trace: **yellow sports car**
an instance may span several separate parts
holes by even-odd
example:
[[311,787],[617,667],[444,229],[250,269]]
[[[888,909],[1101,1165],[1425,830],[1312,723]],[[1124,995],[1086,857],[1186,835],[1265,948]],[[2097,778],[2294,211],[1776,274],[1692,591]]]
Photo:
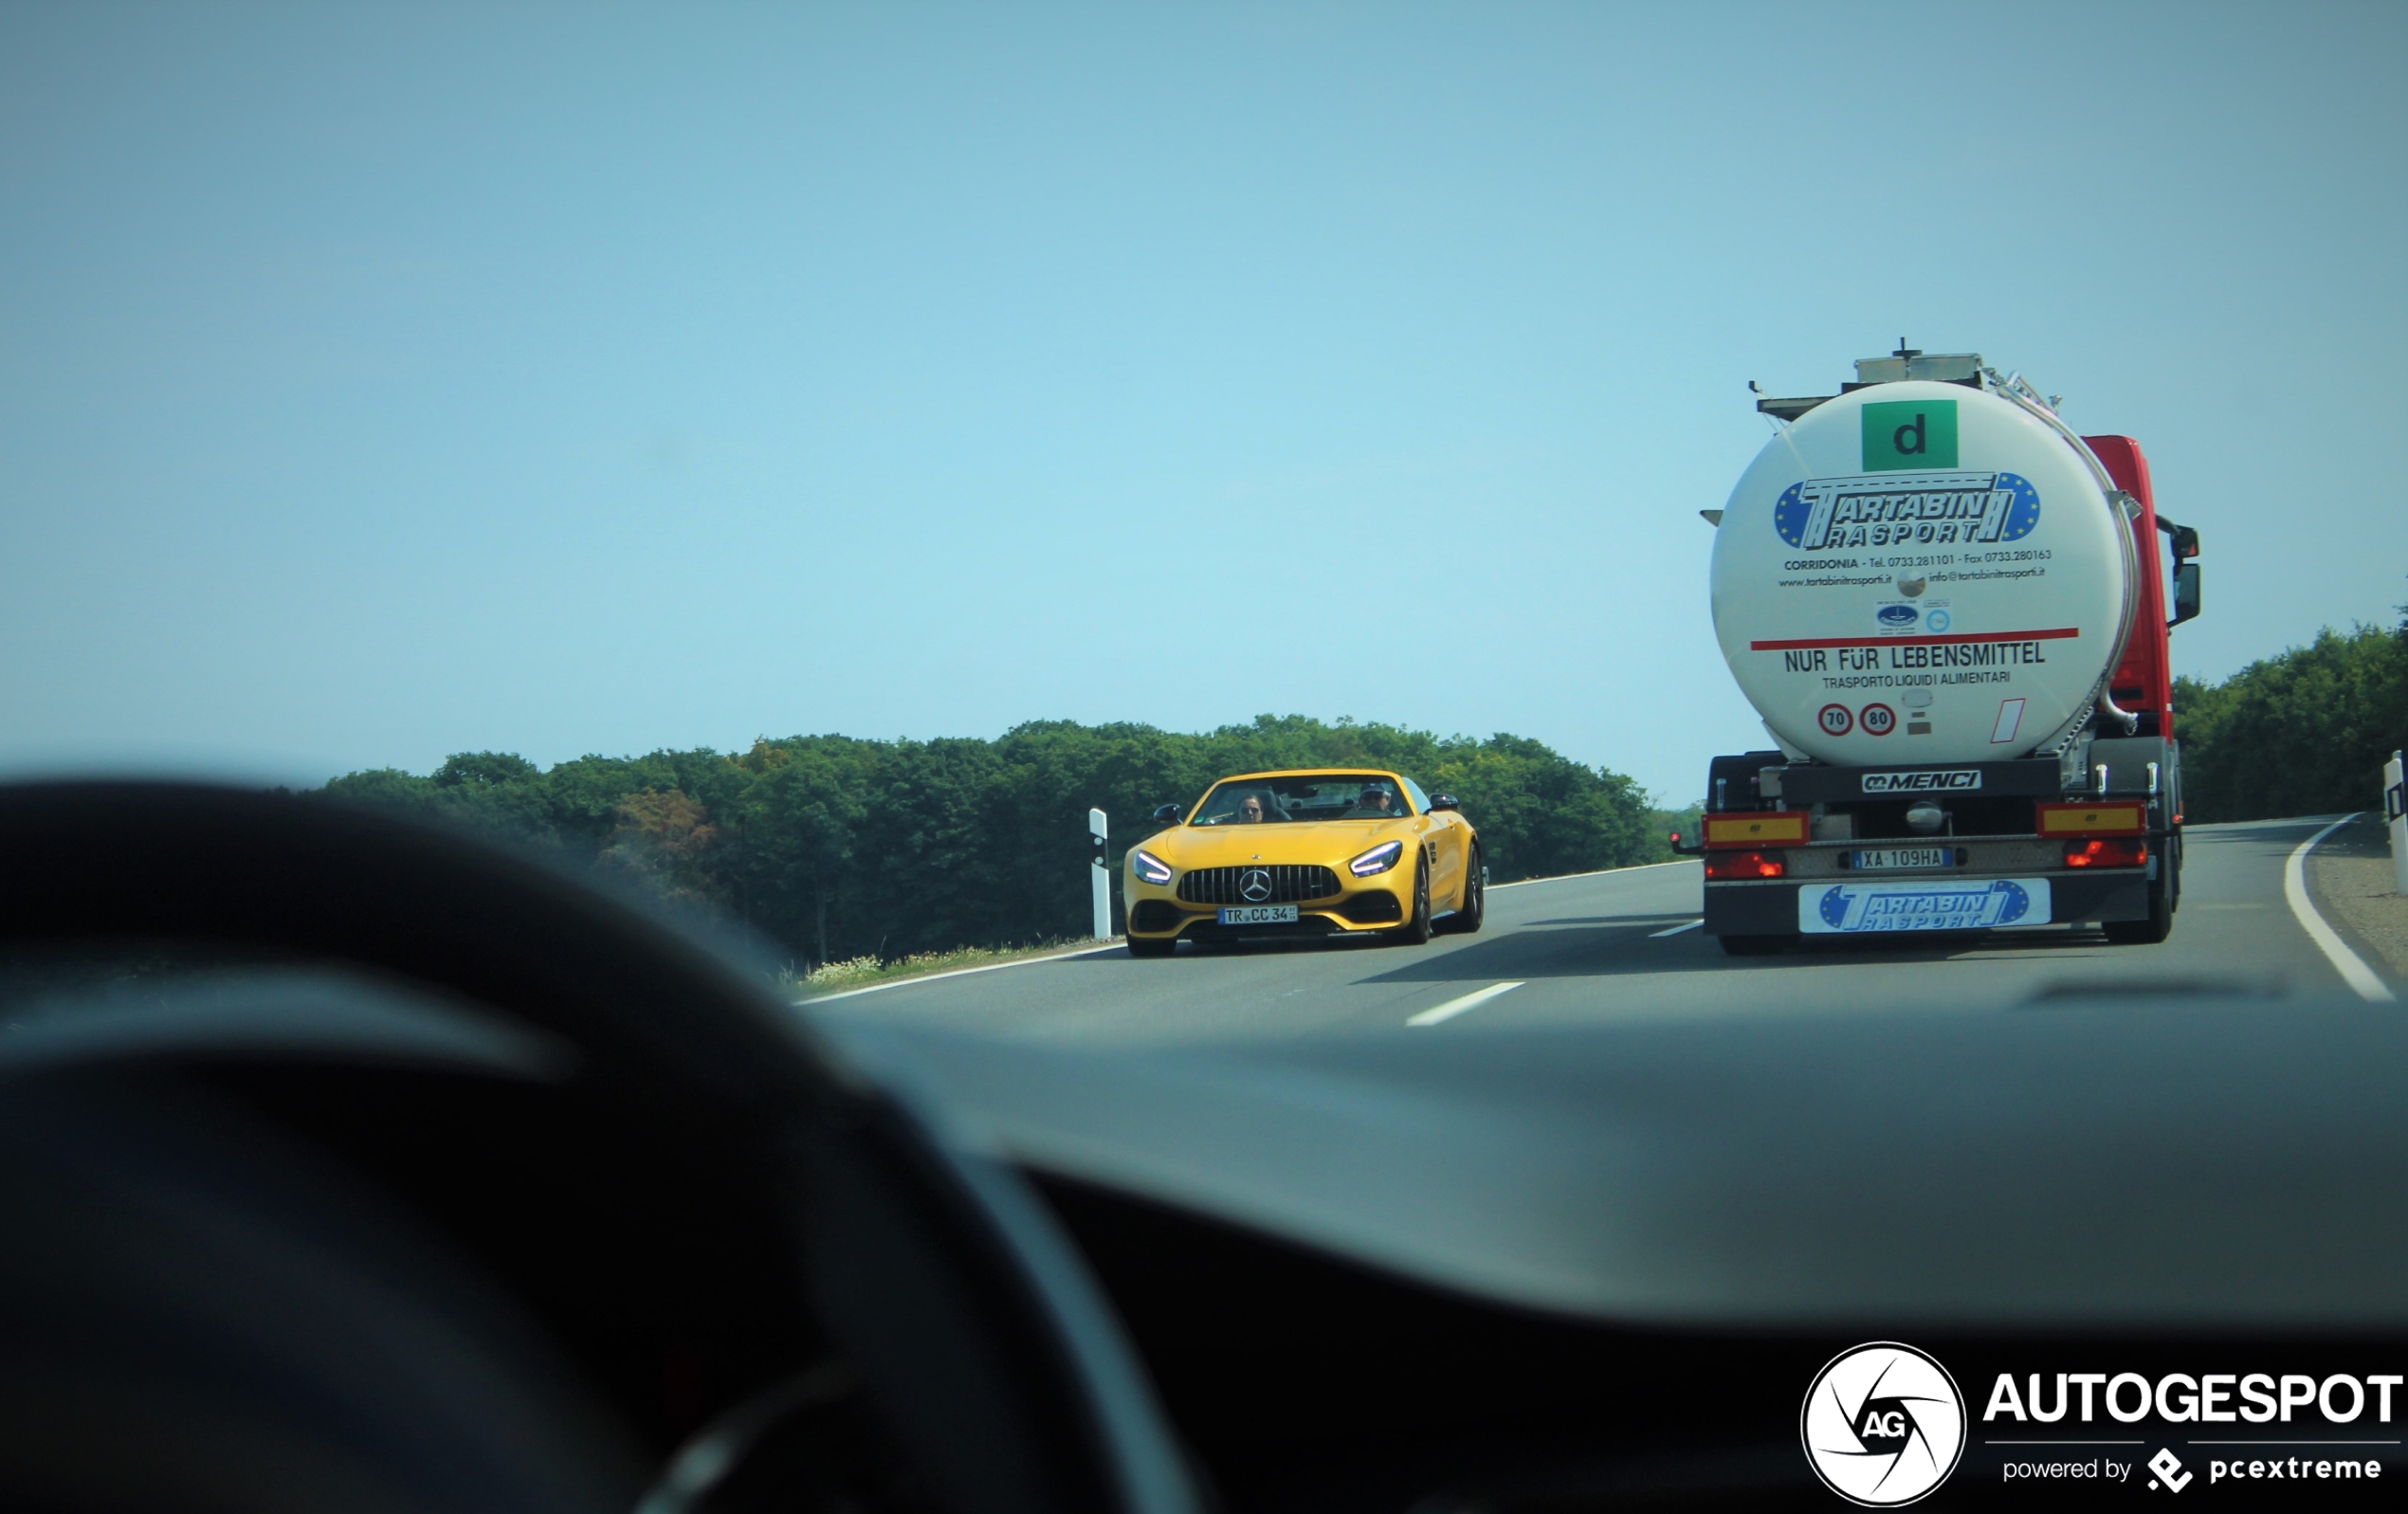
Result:
[[1409,945],[1426,942],[1433,933],[1477,931],[1484,917],[1486,878],[1477,833],[1448,795],[1431,797],[1410,779],[1390,772],[1302,770],[1237,775],[1218,782],[1184,818],[1175,804],[1155,812],[1169,827],[1126,855],[1127,945],[1133,957],[1167,956],[1181,939],[1210,944],[1251,938],[1374,934]]

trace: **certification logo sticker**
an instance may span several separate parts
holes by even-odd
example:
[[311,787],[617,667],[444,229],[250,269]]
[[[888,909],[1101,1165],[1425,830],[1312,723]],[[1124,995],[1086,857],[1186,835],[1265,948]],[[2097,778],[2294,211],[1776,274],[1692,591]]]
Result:
[[1801,1410],[1800,1432],[1804,1452],[1819,1479],[1840,1497],[1866,1507],[1897,1507],[1918,1501],[1943,1485],[1960,1462],[1968,1432],[1963,1400],[1951,1376],[1935,1359],[1909,1345],[1884,1341],[1859,1345],[1832,1359],[1813,1379]]

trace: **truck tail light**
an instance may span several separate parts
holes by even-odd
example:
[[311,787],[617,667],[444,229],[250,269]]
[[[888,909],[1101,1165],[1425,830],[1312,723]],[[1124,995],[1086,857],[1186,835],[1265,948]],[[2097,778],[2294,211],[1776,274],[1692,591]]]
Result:
[[1706,863],[1706,875],[1708,880],[1730,881],[1779,878],[1786,874],[1786,861],[1779,851],[1751,850],[1709,851]]
[[2147,845],[2143,838],[2102,838],[2068,843],[2064,852],[2064,865],[2069,867],[2113,867],[2144,866],[2147,860]]

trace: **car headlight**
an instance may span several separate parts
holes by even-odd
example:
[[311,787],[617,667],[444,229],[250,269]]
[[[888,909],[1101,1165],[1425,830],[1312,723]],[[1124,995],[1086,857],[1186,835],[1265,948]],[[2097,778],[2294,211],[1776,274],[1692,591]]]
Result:
[[1145,850],[1138,849],[1131,853],[1134,871],[1140,882],[1158,885],[1169,883],[1174,874],[1171,866]]
[[1396,866],[1402,853],[1403,844],[1400,840],[1391,840],[1360,854],[1349,863],[1349,869],[1355,876],[1365,877],[1386,871]]

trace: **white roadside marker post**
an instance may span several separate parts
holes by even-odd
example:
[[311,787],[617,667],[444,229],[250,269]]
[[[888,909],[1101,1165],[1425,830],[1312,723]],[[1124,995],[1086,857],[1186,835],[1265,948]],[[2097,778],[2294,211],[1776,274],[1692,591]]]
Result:
[[2395,872],[2395,891],[2408,897],[2408,761],[2404,761],[2402,752],[2396,750],[2384,768],[2384,810],[2389,830],[2389,843]]
[[1111,938],[1110,879],[1106,865],[1107,849],[1107,818],[1104,810],[1091,808],[1088,816],[1091,845],[1091,884],[1093,938],[1101,941]]

